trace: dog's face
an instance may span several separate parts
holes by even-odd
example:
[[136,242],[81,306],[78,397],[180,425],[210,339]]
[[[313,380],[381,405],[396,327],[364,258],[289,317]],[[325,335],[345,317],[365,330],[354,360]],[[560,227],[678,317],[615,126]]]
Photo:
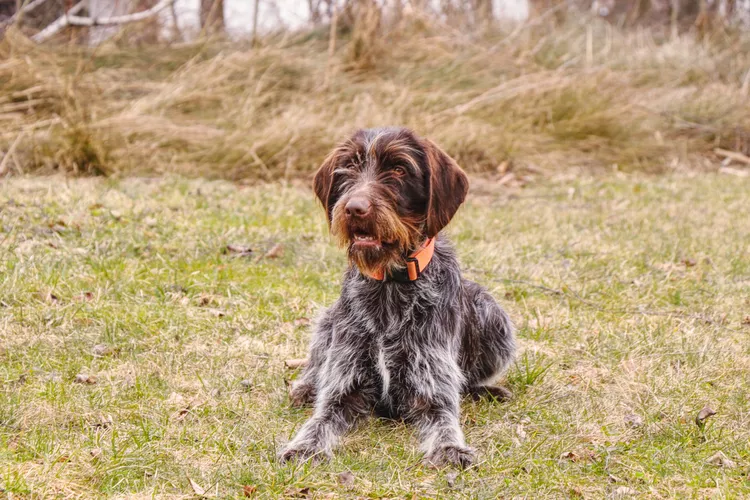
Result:
[[430,141],[417,137],[408,129],[373,129],[359,131],[329,154],[314,177],[314,190],[326,210],[331,231],[341,244],[347,247],[350,260],[364,272],[404,265],[404,256],[418,247],[426,238],[435,236],[451,219],[463,201],[468,190],[468,179],[455,161]]

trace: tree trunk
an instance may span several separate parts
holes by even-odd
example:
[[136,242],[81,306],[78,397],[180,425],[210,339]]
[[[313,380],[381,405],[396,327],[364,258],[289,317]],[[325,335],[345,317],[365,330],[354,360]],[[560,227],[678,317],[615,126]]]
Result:
[[214,34],[224,32],[225,27],[224,8],[224,0],[201,0],[200,9],[200,16],[201,28],[205,34]]

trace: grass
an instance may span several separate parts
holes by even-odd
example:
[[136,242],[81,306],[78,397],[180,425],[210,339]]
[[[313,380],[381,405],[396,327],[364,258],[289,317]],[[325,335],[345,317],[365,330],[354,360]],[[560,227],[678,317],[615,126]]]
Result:
[[581,12],[569,14],[564,22],[540,16],[522,28],[462,31],[433,21],[406,18],[400,25],[374,31],[365,23],[339,32],[335,52],[329,57],[328,29],[264,38],[258,46],[212,40],[170,46],[129,44],[121,38],[92,50],[61,43],[39,46],[12,30],[0,44],[0,152],[9,158],[0,174],[60,171],[75,174],[150,174],[167,172],[234,180],[288,179],[309,174],[336,142],[362,126],[407,125],[438,142],[469,171],[506,174],[511,169],[518,179],[541,172],[618,170],[631,171],[717,170],[716,147],[750,154],[750,36],[718,30],[702,35],[688,31],[675,38],[642,28],[620,29]]
[[[488,287],[518,324],[521,353],[506,379],[516,396],[507,404],[465,401],[462,408],[467,441],[479,450],[479,466],[459,474],[422,468],[412,428],[371,420],[347,437],[332,462],[317,467],[276,464],[274,454],[311,412],[289,408],[284,379],[296,376],[283,361],[305,355],[309,318],[336,298],[346,259],[328,238],[322,213],[308,189],[293,182],[254,187],[204,180],[17,178],[0,183],[0,487],[12,498],[191,497],[202,487],[208,496],[242,497],[244,487],[258,497],[481,498],[642,497],[737,498],[750,496],[750,220],[747,201],[749,181],[713,175],[619,176],[552,179],[524,190],[475,181],[469,200],[449,229],[467,275]],[[251,245],[255,257],[240,257],[222,251],[230,243]],[[707,405],[717,413],[696,426],[695,417]],[[706,462],[719,451],[727,457],[722,466]]]

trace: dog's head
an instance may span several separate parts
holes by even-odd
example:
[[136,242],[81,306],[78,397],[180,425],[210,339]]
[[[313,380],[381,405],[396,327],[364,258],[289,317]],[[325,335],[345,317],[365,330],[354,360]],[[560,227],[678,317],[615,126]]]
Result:
[[405,255],[414,250],[427,238],[433,237],[448,224],[465,198],[468,188],[468,179],[456,162],[432,142],[418,137],[407,128],[360,130],[330,153],[316,174],[314,180],[314,191],[326,210],[331,232],[348,251],[349,259],[364,272],[403,266]]

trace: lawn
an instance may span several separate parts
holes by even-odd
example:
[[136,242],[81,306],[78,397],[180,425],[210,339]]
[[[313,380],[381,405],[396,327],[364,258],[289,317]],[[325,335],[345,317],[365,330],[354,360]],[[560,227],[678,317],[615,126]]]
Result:
[[[711,174],[652,177],[611,173],[605,176],[546,180],[524,188],[501,186],[475,178],[467,203],[447,230],[456,245],[466,275],[484,285],[507,308],[518,327],[520,353],[506,380],[516,397],[508,403],[464,401],[462,412],[467,441],[478,450],[478,466],[460,473],[421,466],[414,430],[403,425],[370,420],[346,438],[332,461],[318,466],[277,464],[274,454],[311,412],[289,407],[285,381],[298,375],[284,361],[305,356],[310,318],[336,298],[346,257],[329,239],[323,215],[308,187],[298,183],[246,185],[168,177],[159,179],[110,179],[20,178],[2,180],[0,191],[0,487],[10,497],[267,497],[475,498],[750,497],[750,179]],[[250,246],[249,255],[227,250],[227,245]]]

